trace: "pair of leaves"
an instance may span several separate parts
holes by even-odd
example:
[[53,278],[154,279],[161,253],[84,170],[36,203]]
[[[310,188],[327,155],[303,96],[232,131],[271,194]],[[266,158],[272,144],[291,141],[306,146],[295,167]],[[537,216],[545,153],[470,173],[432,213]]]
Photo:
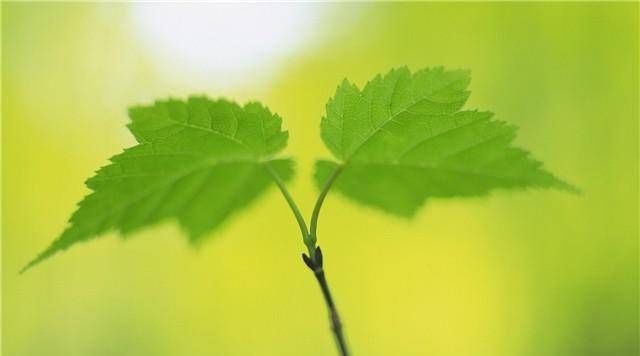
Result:
[[[467,71],[448,71],[441,68],[425,69],[411,74],[407,68],[400,68],[371,80],[362,90],[345,80],[327,104],[326,115],[321,122],[321,138],[338,161],[317,161],[315,180],[322,187],[329,177],[340,171],[334,185],[342,194],[359,202],[402,216],[412,216],[427,198],[483,195],[496,188],[550,187],[569,190],[574,189],[547,172],[525,151],[511,146],[517,128],[495,120],[489,112],[460,111],[470,94],[466,89],[471,77]],[[79,205],[63,234],[25,268],[27,268],[74,244],[113,230],[125,235],[137,229],[168,218],[176,219],[194,242],[267,190],[275,174],[284,182],[293,176],[293,160],[274,158],[286,145],[289,134],[281,129],[281,118],[258,103],[249,103],[243,106],[222,99],[213,101],[203,97],[191,97],[186,102],[176,100],[158,101],[154,105],[132,108],[129,113],[132,122],[128,125],[138,144],[111,158],[111,162],[85,183],[92,191]]]

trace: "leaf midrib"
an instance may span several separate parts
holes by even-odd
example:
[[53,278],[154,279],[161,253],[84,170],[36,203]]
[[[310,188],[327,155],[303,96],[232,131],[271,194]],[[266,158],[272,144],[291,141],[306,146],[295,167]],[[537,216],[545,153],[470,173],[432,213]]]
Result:
[[[351,158],[355,156],[364,145],[367,142],[375,135],[379,133],[385,125],[391,122],[400,115],[410,111],[415,106],[428,101],[429,102],[439,104],[450,104],[454,102],[439,101],[433,100],[429,97],[425,96],[418,99],[414,99],[412,91],[412,97],[414,101],[382,121],[362,140],[360,142],[356,148],[344,161],[345,165],[349,163]],[[444,86],[438,90],[430,93],[427,95],[432,96],[439,93],[455,84],[457,84],[463,80],[452,81],[452,82]],[[359,91],[359,99],[363,100],[362,91]],[[395,95],[397,91],[397,86],[392,95]],[[344,122],[344,115],[343,120]]]
[[[237,116],[233,107],[231,111],[237,124],[236,131],[233,136],[224,133],[216,130],[212,128],[208,128],[203,126],[194,125],[187,122],[182,122],[177,120],[170,116],[168,116],[168,120],[179,126],[181,126],[189,128],[203,131],[217,135],[229,139],[234,142],[242,146],[257,156],[259,156],[254,150],[243,142],[237,139],[235,136],[237,133],[237,128],[240,124],[240,121]],[[207,115],[211,123],[213,119],[207,109]]]
[[381,166],[397,168],[398,167],[404,168],[421,169],[427,169],[437,171],[441,171],[450,173],[454,173],[462,175],[469,175],[473,176],[513,182],[526,182],[526,181],[513,178],[505,177],[474,171],[466,171],[457,169],[449,168],[431,164],[410,164],[397,162],[377,162],[360,161],[350,164],[353,166]]
[[[199,164],[195,164],[187,169],[179,170],[174,174],[170,174],[166,177],[155,184],[149,185],[151,186],[130,199],[126,199],[126,203],[121,204],[109,211],[111,212],[116,211],[118,212],[147,197],[163,187],[170,189],[172,185],[176,184],[177,181],[189,175],[197,172],[201,170],[210,169],[210,168],[227,164],[246,163],[250,163],[258,165],[261,163],[254,160],[246,160],[218,160],[212,163],[212,161],[206,160]],[[90,196],[100,192],[94,191]],[[110,216],[108,214],[99,217]],[[113,177],[114,180],[117,177]]]

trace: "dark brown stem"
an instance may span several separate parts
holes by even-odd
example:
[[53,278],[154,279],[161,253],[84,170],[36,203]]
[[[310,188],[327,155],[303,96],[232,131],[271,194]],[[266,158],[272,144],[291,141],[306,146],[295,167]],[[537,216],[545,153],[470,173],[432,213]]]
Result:
[[349,354],[346,344],[346,341],[343,333],[342,324],[339,315],[328,286],[323,268],[322,253],[319,247],[316,247],[313,259],[304,254],[303,255],[303,259],[306,265],[312,270],[317,281],[320,287],[329,313],[329,317],[331,325],[331,329],[334,335],[335,340],[341,356],[348,356]]

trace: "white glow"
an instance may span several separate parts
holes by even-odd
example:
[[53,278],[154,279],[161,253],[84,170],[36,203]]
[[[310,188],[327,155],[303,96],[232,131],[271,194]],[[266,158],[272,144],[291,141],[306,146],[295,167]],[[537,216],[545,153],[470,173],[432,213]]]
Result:
[[268,3],[238,3],[232,4],[210,3],[137,3],[132,5],[133,21],[141,40],[146,47],[153,52],[154,58],[169,65],[172,71],[190,75],[231,79],[253,72],[260,71],[291,54],[312,38],[317,24],[321,24],[318,4]]

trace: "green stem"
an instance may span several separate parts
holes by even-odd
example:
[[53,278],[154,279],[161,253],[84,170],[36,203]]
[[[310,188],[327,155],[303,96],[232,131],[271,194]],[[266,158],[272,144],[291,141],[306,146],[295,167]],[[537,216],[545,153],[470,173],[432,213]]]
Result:
[[343,166],[339,164],[329,177],[323,186],[321,191],[315,204],[310,223],[310,238],[314,245],[317,240],[317,228],[320,211],[326,196],[335,180],[338,177],[342,170]]
[[274,169],[270,166],[268,162],[264,162],[263,164],[268,173],[269,173],[276,184],[285,198],[293,213],[300,228],[301,234],[304,242],[309,248],[309,240],[310,242],[309,233],[306,223],[297,205],[292,197],[288,191],[284,183],[280,177]]

